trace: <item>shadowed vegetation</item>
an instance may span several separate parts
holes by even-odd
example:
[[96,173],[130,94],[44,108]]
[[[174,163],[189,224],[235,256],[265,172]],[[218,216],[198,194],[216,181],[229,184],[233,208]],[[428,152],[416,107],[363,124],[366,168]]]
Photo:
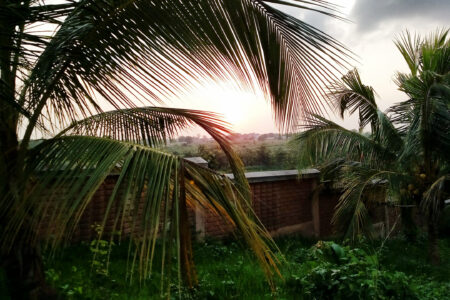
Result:
[[[429,252],[432,262],[439,263],[439,249],[437,243],[439,220],[445,206],[444,202],[450,195],[450,39],[447,30],[440,30],[424,38],[413,36],[407,32],[396,41],[396,45],[409,67],[409,74],[398,73],[396,77],[398,88],[408,96],[408,100],[393,105],[386,112],[382,112],[377,105],[373,89],[363,84],[356,69],[351,71],[338,82],[331,86],[329,95],[341,116],[345,113],[359,113],[359,132],[346,129],[331,121],[316,114],[311,114],[304,132],[298,135],[297,140],[301,154],[301,166],[314,165],[321,169],[323,176],[339,184],[343,189],[333,220],[345,236],[354,240],[364,234],[370,237],[373,232],[371,226],[367,207],[374,197],[369,197],[370,189],[377,185],[379,189],[387,191],[388,201],[382,204],[401,207],[403,227],[411,240],[416,234],[415,219],[420,218],[426,223],[429,237]],[[367,134],[362,131],[368,124],[371,128]]]

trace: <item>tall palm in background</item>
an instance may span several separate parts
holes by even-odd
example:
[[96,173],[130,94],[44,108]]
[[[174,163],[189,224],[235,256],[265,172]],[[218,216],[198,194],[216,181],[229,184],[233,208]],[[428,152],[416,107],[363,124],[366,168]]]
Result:
[[[319,112],[323,83],[332,78],[335,70],[344,62],[347,50],[329,36],[275,8],[273,4],[294,6],[333,15],[333,7],[323,1],[200,0],[194,1],[101,0],[59,1],[6,0],[0,2],[0,177],[1,246],[2,258],[15,298],[29,297],[32,289],[37,297],[44,292],[44,279],[39,249],[42,242],[53,248],[68,240],[95,191],[113,169],[120,173],[113,195],[109,198],[105,221],[112,206],[122,208],[115,226],[119,231],[125,217],[131,215],[134,226],[143,232],[139,237],[132,236],[142,278],[151,272],[157,237],[161,237],[163,274],[170,275],[174,262],[179,265],[179,276],[190,286],[197,284],[191,251],[186,206],[200,205],[217,212],[233,223],[253,250],[269,278],[276,269],[276,262],[270,249],[271,241],[249,208],[249,189],[243,173],[242,164],[229,145],[226,126],[214,113],[157,107],[153,105],[172,97],[181,98],[196,86],[213,81],[233,80],[243,88],[260,88],[266,93],[274,110],[275,118],[282,129],[289,129],[306,110]],[[217,141],[228,157],[236,179],[235,184],[221,176],[158,149],[169,138],[190,125],[199,125]],[[30,141],[33,135],[46,137],[40,144],[30,147]],[[142,213],[135,209],[143,203]],[[48,33],[49,23],[55,31]]]
[[[297,137],[301,154],[301,166],[317,165],[322,171],[325,177],[338,181],[344,192],[340,198],[332,221],[349,237],[354,239],[363,233],[371,235],[367,206],[373,198],[367,196],[374,184],[381,188],[385,187],[395,204],[403,207],[402,216],[403,226],[412,226],[409,207],[417,206],[420,213],[426,216],[430,245],[430,254],[433,261],[437,262],[439,258],[437,239],[437,227],[439,215],[444,206],[444,201],[449,194],[450,163],[450,40],[447,30],[438,32],[424,39],[412,36],[407,32],[395,43],[411,70],[408,74],[398,73],[396,81],[400,90],[408,96],[408,100],[395,104],[384,114],[377,105],[373,88],[363,84],[356,69],[352,71],[330,87],[330,95],[342,118],[347,111],[351,114],[359,112],[359,132],[346,129],[331,121],[317,115],[311,114],[306,130]],[[363,129],[370,125],[370,133],[364,133]]]

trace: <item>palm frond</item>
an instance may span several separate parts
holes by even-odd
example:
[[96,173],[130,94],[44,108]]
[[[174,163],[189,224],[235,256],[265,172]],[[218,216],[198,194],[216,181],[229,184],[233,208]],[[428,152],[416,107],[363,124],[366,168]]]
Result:
[[[394,105],[385,113],[376,108],[373,89],[362,84],[356,69],[345,76],[342,82],[338,82],[331,86],[331,95],[342,117],[346,110],[353,113],[360,109],[360,129],[370,122],[372,129],[370,136],[348,131],[325,119],[313,115],[306,132],[300,134],[299,138],[304,166],[316,165],[336,183],[345,189],[334,214],[333,221],[342,231],[353,238],[365,232],[369,222],[366,208],[368,188],[372,182],[383,183],[383,189],[387,189],[394,203],[420,206],[427,216],[430,228],[434,227],[442,207],[443,194],[448,190],[450,126],[450,42],[448,36],[449,29],[442,29],[423,39],[418,36],[412,36],[408,31],[396,41],[396,45],[411,70],[408,74],[398,73],[396,79],[399,89],[407,95],[409,99]],[[405,208],[402,212],[406,221],[411,219],[410,211]]]
[[78,115],[86,116],[100,111],[99,99],[104,99],[115,108],[135,106],[139,103],[152,103],[168,97],[178,96],[192,87],[193,82],[203,83],[206,77],[216,80],[235,78],[242,84],[252,87],[255,79],[272,100],[279,124],[289,126],[307,108],[312,111],[319,111],[318,102],[323,83],[332,76],[335,69],[344,62],[348,52],[343,46],[327,35],[261,1],[254,0],[238,1],[209,0],[195,1],[160,1],[156,3],[141,0],[93,1],[79,1],[76,7],[72,9],[37,61],[30,76],[26,81],[24,96],[28,109],[34,110],[38,116],[43,109],[53,121],[62,122],[76,120]]
[[420,45],[422,40],[419,35],[412,36],[410,32],[406,30],[404,34],[400,35],[394,42],[397,48],[407,63],[411,73],[414,77],[417,73],[419,68],[420,58],[421,53],[420,52]]
[[232,148],[228,135],[231,134],[228,124],[222,121],[216,113],[194,110],[158,107],[141,107],[139,108],[125,109],[101,113],[76,122],[61,132],[59,135],[79,135],[105,137],[117,140],[142,144],[152,147],[158,147],[164,144],[182,130],[197,125],[206,131],[218,144],[224,152],[230,164],[231,169],[236,179],[236,184],[246,196],[250,200],[249,186],[244,173],[244,169],[242,161]]
[[169,140],[173,138],[184,129],[197,125],[204,129],[209,130],[214,138],[222,137],[224,140],[227,135],[231,133],[227,123],[221,120],[216,113],[194,110],[160,107],[138,107],[140,108],[122,109],[101,113],[73,123],[57,135],[81,135],[103,137],[145,145],[151,147],[159,147],[166,144]]
[[312,114],[304,127],[306,131],[299,134],[295,139],[299,148],[302,166],[319,166],[341,159],[343,163],[348,161],[359,162],[370,165],[375,165],[379,163],[393,160],[395,155],[388,146],[380,144],[366,135],[353,131],[344,128],[335,123],[320,116]]
[[442,28],[431,34],[425,38],[422,44],[420,44],[421,50],[421,59],[420,64],[422,72],[425,71],[431,71],[437,74],[447,74],[450,70],[450,39],[448,35],[450,29],[446,29]]
[[11,91],[12,87],[8,86],[8,84],[2,79],[0,79],[0,94],[1,100],[2,105],[4,105],[10,108],[22,116],[28,118],[32,117],[31,116],[30,112],[28,111],[19,103],[12,97],[10,97],[11,94],[14,95],[15,91]]
[[[194,198],[196,202],[205,208],[214,211],[225,220],[234,224],[243,238],[250,247],[263,268],[267,278],[272,278],[275,274],[281,276],[277,269],[278,261],[271,249],[277,249],[276,245],[250,206],[245,194],[241,194],[240,190],[235,188],[232,182],[221,175],[214,175],[208,170],[196,167],[193,163],[188,163],[186,170],[187,174],[192,178],[191,184],[187,185],[187,190],[190,197]],[[211,176],[215,176],[216,180],[211,180]],[[248,218],[240,217],[244,215],[249,216]],[[269,247],[262,247],[262,245],[268,245]],[[268,282],[273,286],[273,281]]]
[[375,131],[373,134],[373,138],[376,142],[381,144],[384,147],[389,149],[393,153],[397,153],[402,150],[404,145],[404,141],[402,138],[402,132],[397,129],[394,124],[387,114],[377,109],[377,126]]
[[450,180],[450,175],[447,174],[440,177],[433,182],[425,192],[423,196],[423,200],[421,203],[421,208],[427,216],[434,218],[436,220],[438,219],[442,210],[444,206],[444,200],[445,200],[444,196],[447,191],[448,194],[448,188],[447,186]]
[[388,170],[370,169],[363,165],[353,166],[348,166],[345,172],[343,172],[340,181],[343,185],[343,192],[335,209],[335,213],[332,219],[332,224],[336,226],[340,232],[344,232],[346,237],[354,241],[362,234],[372,238],[371,220],[368,215],[368,211],[367,206],[373,201],[377,201],[376,197],[368,197],[373,190],[376,184],[378,189],[387,189],[381,183],[392,175],[396,175],[394,171]]
[[[113,191],[107,202],[107,206],[101,227],[103,231],[112,210],[116,211],[112,231],[122,231],[125,221],[131,221],[130,237],[135,245],[136,265],[142,279],[149,275],[152,270],[155,248],[159,243],[162,248],[163,263],[161,272],[164,277],[171,276],[171,269],[167,266],[177,262],[180,267],[180,251],[187,250],[179,247],[183,226],[181,206],[185,198],[189,206],[199,205],[218,212],[232,223],[254,251],[270,281],[272,273],[277,271],[277,261],[270,248],[273,243],[253,213],[247,200],[228,178],[183,160],[178,157],[150,148],[125,142],[93,137],[69,136],[49,140],[30,150],[27,160],[27,171],[31,173],[34,179],[23,201],[13,208],[5,207],[7,203],[2,202],[2,212],[8,209],[9,223],[2,230],[3,246],[13,240],[20,239],[30,242],[38,238],[44,238],[52,248],[70,239],[86,207],[90,203],[95,192],[112,170],[119,166],[119,175]],[[26,234],[20,237],[15,236],[25,230]],[[40,230],[29,231],[32,228]]]
[[375,99],[375,93],[372,87],[364,85],[362,82],[358,71],[355,69],[343,76],[341,80],[336,81],[328,87],[329,90],[328,95],[334,103],[335,106],[342,118],[344,117],[344,112],[347,111],[351,114],[358,110],[359,112],[359,128],[362,129],[371,122],[373,130],[375,128],[378,120],[377,114],[378,108]]
[[402,136],[408,133],[409,125],[413,120],[415,116],[414,109],[414,100],[410,99],[408,100],[396,103],[389,108],[386,112],[393,125],[394,125]]

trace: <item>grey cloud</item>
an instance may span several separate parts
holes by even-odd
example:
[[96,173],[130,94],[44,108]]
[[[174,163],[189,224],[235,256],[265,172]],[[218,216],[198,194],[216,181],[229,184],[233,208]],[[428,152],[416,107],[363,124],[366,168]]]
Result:
[[357,0],[350,14],[350,19],[356,22],[359,30],[365,32],[376,29],[386,21],[414,19],[415,20],[427,20],[441,22],[445,24],[450,24],[450,0]]
[[332,18],[323,14],[313,11],[305,9],[295,8],[297,7],[285,6],[281,5],[275,6],[274,4],[274,6],[282,11],[295,17],[306,23],[315,27],[321,30],[325,30],[326,32],[326,21],[332,19]]

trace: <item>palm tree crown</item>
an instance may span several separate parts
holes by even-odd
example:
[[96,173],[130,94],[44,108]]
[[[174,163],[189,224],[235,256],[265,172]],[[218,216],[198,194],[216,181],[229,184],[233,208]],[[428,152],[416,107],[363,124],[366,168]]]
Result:
[[[363,85],[357,70],[351,71],[340,81],[330,86],[330,95],[342,117],[345,111],[352,113],[359,111],[360,132],[348,130],[331,121],[316,115],[312,114],[305,131],[298,136],[303,165],[317,164],[324,171],[324,175],[340,182],[344,192],[340,199],[333,219],[334,223],[342,229],[348,237],[356,238],[362,233],[371,234],[367,208],[371,199],[366,194],[374,183],[383,184],[394,202],[405,207],[417,206],[427,219],[430,239],[434,238],[439,215],[444,205],[444,199],[449,192],[448,185],[450,177],[450,142],[450,41],[447,30],[442,30],[424,39],[406,32],[396,43],[410,70],[409,74],[398,73],[396,79],[399,89],[408,95],[409,99],[394,105],[386,112],[381,112],[376,103],[374,90],[369,86]],[[370,133],[361,132],[366,125],[370,125]],[[407,224],[407,214],[402,214],[403,220]]]

